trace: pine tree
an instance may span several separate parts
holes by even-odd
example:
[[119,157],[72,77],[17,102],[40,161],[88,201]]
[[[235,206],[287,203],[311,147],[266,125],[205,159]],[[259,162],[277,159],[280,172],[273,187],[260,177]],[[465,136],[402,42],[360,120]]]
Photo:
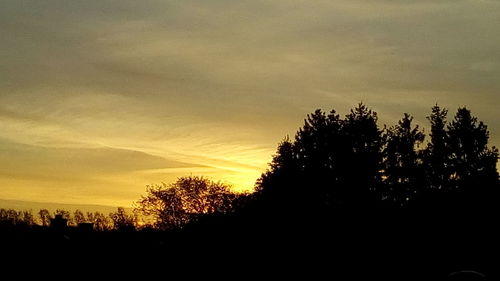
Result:
[[385,136],[386,144],[384,151],[384,169],[385,175],[384,184],[387,192],[385,200],[389,205],[402,206],[406,206],[418,195],[425,183],[425,178],[423,170],[421,154],[416,148],[424,142],[425,135],[419,130],[419,126],[412,127],[413,117],[405,113],[403,118],[399,121],[397,125],[388,129]]

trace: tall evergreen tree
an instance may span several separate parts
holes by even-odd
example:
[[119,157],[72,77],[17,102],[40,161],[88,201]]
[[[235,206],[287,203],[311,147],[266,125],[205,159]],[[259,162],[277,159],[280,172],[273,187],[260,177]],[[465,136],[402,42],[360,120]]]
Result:
[[342,187],[343,191],[341,201],[342,205],[358,208],[366,208],[375,201],[375,190],[380,180],[380,174],[382,159],[382,133],[377,124],[378,118],[377,114],[361,103],[346,116],[342,126],[343,145],[340,151],[342,167],[341,174]]
[[386,144],[384,151],[384,167],[385,177],[384,181],[387,192],[385,198],[390,205],[401,206],[405,206],[409,204],[411,200],[415,199],[418,193],[425,184],[425,180],[420,153],[417,148],[424,140],[425,136],[419,129],[418,125],[412,126],[413,117],[405,113],[403,118],[399,121],[397,125],[388,129],[385,136]]
[[311,208],[323,212],[331,207],[331,198],[336,196],[337,188],[339,177],[339,167],[344,163],[340,163],[339,154],[343,141],[341,133],[342,121],[339,116],[333,109],[328,115],[320,110],[316,110],[313,114],[309,115],[305,121],[304,126],[297,132],[294,145],[300,170],[302,184],[308,188],[303,193],[303,199],[310,200]]
[[[338,208],[354,210],[365,210],[378,205],[397,207],[412,205],[448,207],[450,202],[459,202],[465,198],[493,198],[497,191],[493,186],[498,186],[498,174],[496,168],[498,157],[498,149],[487,147],[489,135],[486,126],[473,117],[467,109],[460,109],[452,122],[448,125],[446,120],[447,110],[435,105],[428,119],[431,124],[431,138],[425,150],[418,150],[424,141],[425,136],[418,126],[413,125],[413,117],[407,114],[394,126],[382,133],[377,124],[377,114],[361,103],[342,119],[334,110],[328,113],[318,110],[307,116],[303,126],[297,133],[293,141],[287,138],[279,146],[268,171],[262,175],[256,186],[262,202],[269,202],[268,206],[289,212],[314,214],[334,211]],[[473,184],[482,186],[472,188]]]
[[269,169],[257,180],[256,190],[261,202],[267,209],[271,208],[276,209],[287,209],[283,211],[290,211],[290,208],[295,205],[300,192],[298,180],[300,179],[299,173],[300,172],[295,153],[295,147],[287,136],[278,146],[277,151],[269,165]]
[[449,182],[451,174],[451,170],[449,142],[446,125],[447,125],[446,119],[448,111],[439,107],[437,104],[432,109],[431,115],[426,118],[430,121],[431,127],[430,140],[425,151],[425,165],[428,178],[429,188],[433,190],[441,190],[446,191],[449,187]]
[[478,122],[477,118],[472,115],[470,110],[463,108],[459,108],[452,122],[448,126],[449,147],[451,151],[451,167],[453,171],[452,180],[453,188],[458,191],[460,200],[461,207],[482,207],[493,204],[490,200],[493,194],[498,194],[498,173],[496,168],[499,152],[495,147],[489,148],[487,144],[489,139],[489,132],[486,125],[482,122]]

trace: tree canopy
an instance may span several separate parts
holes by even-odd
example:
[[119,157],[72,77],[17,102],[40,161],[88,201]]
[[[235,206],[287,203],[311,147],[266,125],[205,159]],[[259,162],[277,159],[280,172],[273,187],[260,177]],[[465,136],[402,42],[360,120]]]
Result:
[[467,108],[459,108],[451,122],[446,121],[448,110],[434,105],[428,118],[431,124],[430,131],[430,141],[426,142],[425,135],[419,125],[414,125],[413,117],[406,113],[396,126],[379,128],[377,114],[363,104],[360,104],[342,119],[334,109],[328,114],[320,110],[308,115],[303,125],[297,132],[293,141],[287,137],[279,146],[268,169],[257,182],[257,191],[262,201],[276,209],[292,211],[299,209],[303,212],[315,212],[330,213],[339,208],[357,210],[376,207],[391,208],[409,207],[416,208],[423,208],[432,201],[443,208],[447,206],[462,207],[467,205],[481,208],[494,205],[489,201],[493,194],[498,194],[498,173],[496,167],[498,159],[498,149],[488,147],[489,131],[484,123],[477,120]]
[[232,204],[237,195],[231,191],[231,187],[221,182],[212,181],[204,177],[189,176],[179,178],[177,181],[169,185],[164,184],[160,185],[152,185],[147,187],[146,195],[141,197],[137,204],[136,210],[145,216],[153,219],[154,226],[161,229],[169,229],[177,227],[181,227],[190,221],[201,215],[217,213],[226,213],[231,210]]

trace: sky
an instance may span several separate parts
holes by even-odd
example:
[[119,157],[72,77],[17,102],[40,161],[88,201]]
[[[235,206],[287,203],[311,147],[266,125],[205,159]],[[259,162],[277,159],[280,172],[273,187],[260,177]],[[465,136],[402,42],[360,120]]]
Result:
[[287,135],[293,136],[307,114],[318,108],[326,110],[335,109],[344,115],[361,100],[379,113],[381,123],[393,124],[406,112],[411,113],[420,126],[427,127],[426,117],[435,103],[450,109],[451,115],[460,106],[466,106],[490,128],[492,145],[500,146],[500,115],[496,113],[500,102],[500,1],[496,0],[248,0],[117,1],[103,0],[70,1],[62,0],[0,0],[0,199],[117,206],[129,206],[143,194],[147,184],[169,183],[183,175],[202,175],[232,184],[236,190],[250,190],[271,159],[278,143]]

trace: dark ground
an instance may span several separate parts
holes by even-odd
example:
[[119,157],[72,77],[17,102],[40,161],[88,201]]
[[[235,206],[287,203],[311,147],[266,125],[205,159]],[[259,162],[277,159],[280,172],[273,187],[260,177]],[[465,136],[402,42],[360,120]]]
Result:
[[[346,280],[379,278],[405,280],[457,280],[448,277],[451,273],[461,271],[476,271],[489,278],[476,280],[498,280],[499,233],[494,214],[439,213],[417,214],[403,211],[397,214],[378,211],[367,214],[345,214],[329,219],[328,227],[317,227],[324,224],[325,218],[297,218],[288,221],[282,220],[278,223],[270,217],[263,219],[240,217],[214,217],[177,231],[164,232],[154,231],[124,232],[80,232],[74,229],[57,232],[42,228],[3,227],[0,233],[4,276],[13,275],[14,279],[1,280],[22,280],[35,272],[73,277],[82,274],[101,276],[99,272],[117,277],[137,274],[144,277],[155,276],[177,280],[174,276],[212,278],[237,280],[255,278],[266,280],[270,278],[317,280]],[[16,270],[17,266],[34,270]]]

